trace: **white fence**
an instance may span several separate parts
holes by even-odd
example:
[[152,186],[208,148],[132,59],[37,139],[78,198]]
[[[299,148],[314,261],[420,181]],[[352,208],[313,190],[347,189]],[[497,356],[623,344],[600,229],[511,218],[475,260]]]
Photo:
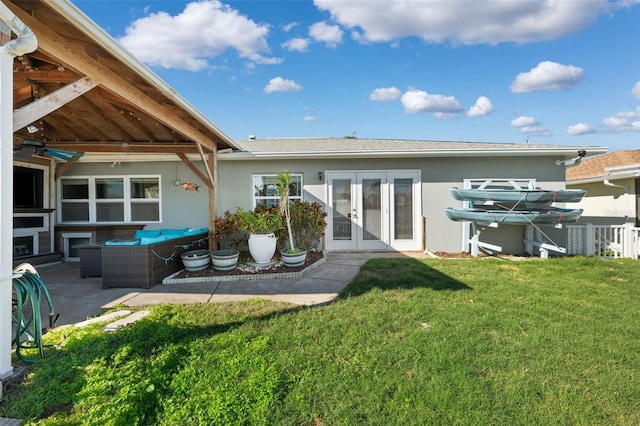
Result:
[[598,225],[587,224],[583,225],[567,225],[568,236],[567,249],[567,254],[574,255],[595,256],[609,258],[629,258],[638,259],[640,256],[640,228],[632,226],[632,224],[616,225]]

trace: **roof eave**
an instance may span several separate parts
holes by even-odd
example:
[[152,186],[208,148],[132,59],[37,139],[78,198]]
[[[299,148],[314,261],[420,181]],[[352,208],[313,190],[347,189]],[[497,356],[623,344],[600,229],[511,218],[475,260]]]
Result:
[[[272,159],[328,159],[349,157],[350,158],[382,158],[441,157],[478,157],[499,156],[503,157],[516,156],[574,156],[579,149],[572,147],[570,148],[546,148],[530,149],[470,150],[466,149],[418,150],[407,150],[400,152],[392,152],[384,150],[370,151],[345,150],[341,151],[315,151],[283,152],[276,151],[272,152],[260,152],[242,151],[230,153],[220,157],[221,160],[249,160]],[[587,156],[605,153],[608,148],[604,147],[588,147]]]

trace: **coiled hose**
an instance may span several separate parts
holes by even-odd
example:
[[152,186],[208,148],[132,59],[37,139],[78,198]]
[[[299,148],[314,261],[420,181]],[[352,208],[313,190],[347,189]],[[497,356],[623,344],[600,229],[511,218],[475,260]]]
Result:
[[[51,298],[44,283],[33,266],[29,264],[21,264],[15,269],[12,279],[14,289],[12,303],[12,317],[15,327],[15,336],[13,343],[16,347],[16,354],[19,359],[25,362],[36,362],[39,358],[31,358],[25,355],[22,351],[37,349],[38,353],[41,358],[45,356],[44,347],[41,336],[49,329],[53,328],[58,317],[55,313]],[[49,309],[49,327],[43,330],[40,305],[44,297]]]

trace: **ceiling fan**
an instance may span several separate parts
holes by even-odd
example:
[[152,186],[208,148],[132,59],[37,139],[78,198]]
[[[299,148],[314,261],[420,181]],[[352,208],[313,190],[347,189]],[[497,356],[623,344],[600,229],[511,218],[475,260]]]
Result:
[[69,161],[75,158],[83,157],[83,154],[73,151],[51,148],[47,148],[45,143],[41,141],[33,139],[24,139],[20,141],[17,151],[14,151],[14,159],[26,161],[32,156],[36,154],[43,154],[65,161]]

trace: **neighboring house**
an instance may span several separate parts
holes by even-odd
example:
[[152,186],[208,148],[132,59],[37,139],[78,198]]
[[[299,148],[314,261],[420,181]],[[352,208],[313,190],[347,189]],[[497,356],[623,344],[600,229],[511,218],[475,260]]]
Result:
[[596,225],[616,225],[626,223],[631,223],[640,226],[640,150],[623,150],[584,159],[578,166],[567,168],[566,179],[568,188],[581,188],[589,190],[584,199],[577,206],[585,210],[579,223],[590,223]]

